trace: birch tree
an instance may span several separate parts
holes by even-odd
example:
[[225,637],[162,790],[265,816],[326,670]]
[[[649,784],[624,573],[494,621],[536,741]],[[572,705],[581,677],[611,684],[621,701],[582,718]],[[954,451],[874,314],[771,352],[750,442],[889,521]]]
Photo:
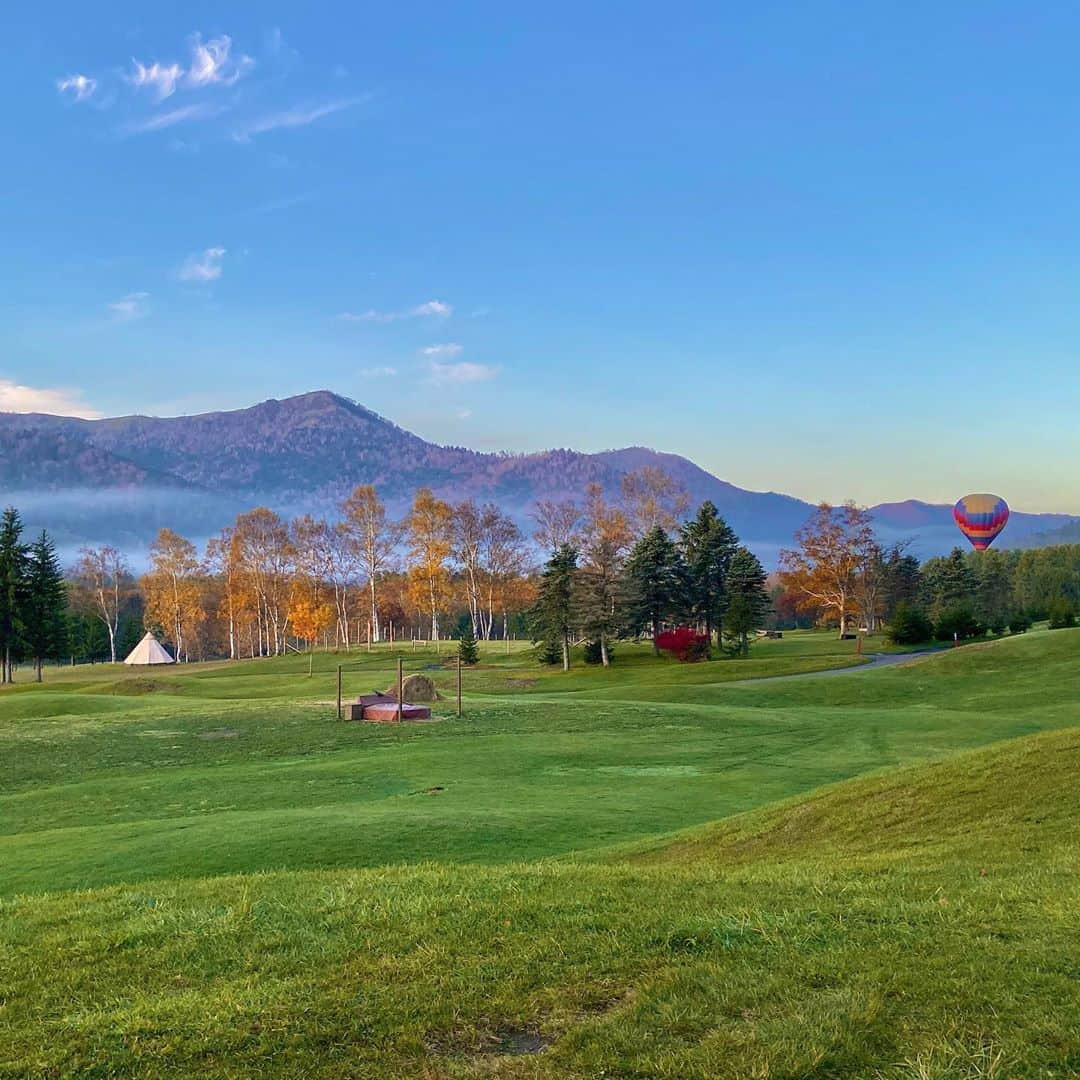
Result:
[[392,566],[394,554],[400,538],[400,528],[388,518],[386,508],[380,500],[375,487],[371,485],[360,485],[341,504],[343,519],[341,524],[348,541],[358,556],[363,574],[366,578],[369,602],[369,615],[372,639],[379,642],[383,639],[378,596],[378,586],[380,579]]
[[431,616],[431,640],[440,640],[439,617],[448,581],[446,562],[452,550],[452,526],[453,512],[450,505],[436,498],[429,488],[422,488],[417,491],[406,521],[410,585],[423,594],[425,611]]
[[120,614],[134,592],[132,576],[124,555],[112,545],[96,548],[80,548],[80,557],[73,571],[73,601],[76,608],[99,619],[105,626],[109,641],[111,662],[117,661],[116,644]]

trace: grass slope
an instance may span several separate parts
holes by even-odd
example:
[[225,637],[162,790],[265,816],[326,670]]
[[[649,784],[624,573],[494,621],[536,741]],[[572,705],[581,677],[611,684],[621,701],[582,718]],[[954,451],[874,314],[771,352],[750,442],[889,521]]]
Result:
[[[555,675],[532,668],[527,655],[499,656],[467,676],[470,693],[466,719],[407,727],[339,724],[332,721],[333,658],[310,680],[303,677],[303,658],[125,676],[112,669],[0,695],[0,895],[169,877],[285,869],[320,869],[428,861],[488,863],[571,854],[704,823],[883,767],[918,761],[1003,738],[1075,723],[1080,684],[1076,634],[1061,631],[951,652],[907,667],[815,680],[733,684],[729,672],[745,670],[737,661],[688,666],[655,661],[645,653],[624,657],[625,668]],[[802,663],[851,659],[819,634],[780,642],[772,657],[783,672]],[[390,683],[390,656],[361,656],[350,690]],[[430,655],[411,663],[430,667],[445,686],[453,679]]]
[[1068,1077],[1080,1071],[1080,958],[1075,948],[1080,897],[1080,838],[1077,831],[1080,731],[1037,735],[910,770],[849,783],[609,862],[281,873],[15,898],[0,905],[0,945],[3,949],[0,1070],[5,1075],[427,1076],[877,1077],[882,1078]]

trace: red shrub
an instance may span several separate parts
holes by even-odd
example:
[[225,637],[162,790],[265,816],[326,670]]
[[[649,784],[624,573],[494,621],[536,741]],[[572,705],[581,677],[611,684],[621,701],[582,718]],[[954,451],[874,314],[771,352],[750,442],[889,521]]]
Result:
[[656,647],[662,651],[669,652],[676,656],[681,662],[696,662],[707,658],[709,653],[709,642],[707,636],[684,626],[661,632],[655,639]]

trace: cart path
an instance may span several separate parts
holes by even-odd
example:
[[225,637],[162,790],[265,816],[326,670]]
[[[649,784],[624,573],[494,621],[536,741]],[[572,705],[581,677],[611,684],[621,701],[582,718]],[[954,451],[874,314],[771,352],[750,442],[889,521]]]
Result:
[[730,681],[721,685],[744,687],[767,682],[810,679],[843,676],[863,673],[877,668],[917,661],[946,652],[948,649],[930,649],[906,653],[884,654],[873,654],[866,663],[844,667],[830,668],[817,671],[758,677]]

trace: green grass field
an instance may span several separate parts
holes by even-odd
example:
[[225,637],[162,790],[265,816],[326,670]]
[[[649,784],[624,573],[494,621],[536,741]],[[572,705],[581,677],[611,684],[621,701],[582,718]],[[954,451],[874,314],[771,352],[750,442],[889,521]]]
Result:
[[[406,653],[406,668],[431,674],[444,692],[439,723],[399,726],[336,723],[333,712],[337,656],[301,657],[134,672],[113,666],[54,671],[44,686],[19,685],[0,695],[0,1075],[884,1077],[1064,1077],[1080,1074],[1080,790],[1080,631],[1053,631],[973,646],[896,667],[800,680],[754,681],[857,663],[851,644],[807,632],[756,645],[753,659],[681,666],[627,645],[612,670],[541,671],[524,650],[491,649],[466,677],[465,718],[453,716],[453,674],[433,652]],[[387,650],[348,657],[347,694],[391,685],[395,658]]]

